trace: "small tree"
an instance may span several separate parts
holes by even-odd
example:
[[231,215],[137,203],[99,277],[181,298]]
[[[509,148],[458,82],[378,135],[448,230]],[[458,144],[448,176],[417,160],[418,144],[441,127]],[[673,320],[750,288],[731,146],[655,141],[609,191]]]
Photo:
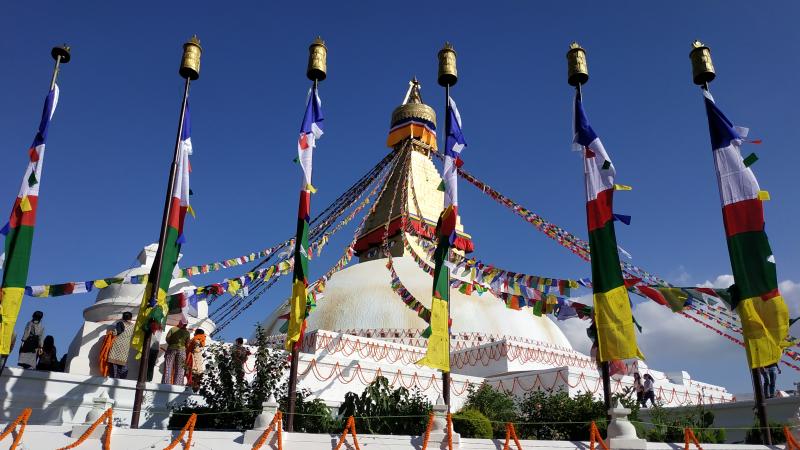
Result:
[[279,398],[286,389],[285,375],[288,364],[285,352],[269,348],[265,332],[258,326],[256,333],[255,375],[252,381],[248,382],[238,375],[240,369],[232,356],[230,345],[222,343],[211,344],[204,353],[206,360],[205,372],[199,393],[203,398],[203,402],[188,401],[174,408],[169,425],[176,428],[181,427],[192,413],[198,413],[196,427],[206,429],[219,429],[240,430],[252,428],[256,417],[261,412],[262,404],[271,394]]
[[344,402],[339,409],[339,414],[344,418],[355,415],[358,430],[365,433],[378,434],[407,435],[419,435],[424,432],[432,406],[418,391],[410,392],[403,386],[393,390],[385,377],[379,376],[366,388],[360,396],[352,392],[346,393]]
[[505,436],[505,423],[519,421],[514,398],[509,394],[493,387],[486,383],[482,383],[477,389],[471,386],[468,395],[462,411],[470,409],[478,411],[492,422],[493,437],[497,438],[501,438]]

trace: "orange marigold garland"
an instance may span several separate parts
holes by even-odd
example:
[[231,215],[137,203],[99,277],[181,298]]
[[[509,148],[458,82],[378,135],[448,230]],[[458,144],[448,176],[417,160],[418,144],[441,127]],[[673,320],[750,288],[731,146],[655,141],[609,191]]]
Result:
[[189,450],[192,440],[193,433],[195,425],[197,418],[197,414],[193,413],[180,431],[176,439],[171,442],[164,450],[171,450],[175,448],[181,441],[183,437],[187,430],[189,434],[185,443],[184,444],[184,450]]
[[334,450],[340,450],[346,438],[348,431],[352,434],[355,449],[360,450],[360,448],[357,440],[355,422],[354,417],[350,416],[347,421],[345,427],[341,436]]
[[604,441],[594,421],[592,421],[590,425],[590,450],[595,450],[595,443],[599,443],[600,447],[605,450],[609,450]]
[[434,417],[435,417],[434,413],[430,413],[429,418],[429,419],[424,436],[422,445],[421,450],[427,450],[427,446],[429,441],[430,435],[434,421]]
[[69,450],[79,446],[89,438],[94,432],[98,426],[104,422],[106,422],[106,429],[103,444],[103,450],[110,450],[112,427],[113,429],[113,410],[109,408],[74,442],[67,446],[57,449],[58,450]]
[[10,423],[2,433],[0,433],[0,442],[6,437],[14,431],[19,424],[20,428],[8,450],[15,450],[17,446],[20,442],[25,430],[26,425],[32,411],[31,408],[25,408],[21,414],[11,423]]
[[276,427],[278,450],[282,450],[282,412],[278,411],[269,425],[256,442],[252,445],[252,450],[259,450],[264,444],[267,440],[271,431],[272,431],[273,427]]

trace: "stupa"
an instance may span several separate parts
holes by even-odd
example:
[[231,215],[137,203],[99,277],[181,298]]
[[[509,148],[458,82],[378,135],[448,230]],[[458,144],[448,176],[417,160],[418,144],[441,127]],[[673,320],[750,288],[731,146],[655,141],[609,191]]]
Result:
[[[418,389],[434,402],[441,393],[440,373],[415,364],[424,355],[426,342],[421,334],[428,324],[405,304],[394,290],[383,247],[385,238],[392,256],[392,264],[403,284],[419,302],[430,308],[432,278],[420,265],[420,254],[425,259],[423,235],[431,236],[442,207],[444,194],[438,187],[442,180],[431,158],[436,148],[434,109],[422,102],[420,83],[414,78],[403,102],[392,114],[388,144],[407,165],[408,170],[394,170],[387,179],[385,191],[373,208],[353,247],[360,262],[336,273],[326,282],[325,295],[307,319],[307,330],[302,347],[299,385],[332,405],[337,405],[348,391],[359,392],[379,375],[386,376],[393,385]],[[520,396],[533,389],[566,389],[571,393],[590,392],[602,397],[602,385],[595,360],[574,350],[560,328],[546,316],[535,316],[528,306],[515,311],[490,292],[466,294],[451,288],[451,330],[452,406],[457,409],[464,401],[470,387],[486,382]],[[692,380],[686,372],[667,374],[651,370],[640,362],[630,365],[628,374],[615,376],[614,391],[621,391],[632,384],[631,372],[651,373],[657,381],[657,395],[664,404],[673,405],[729,401],[733,398],[724,388]],[[281,331],[289,303],[284,303],[261,323],[276,347],[282,347],[284,336]],[[459,255],[472,251],[471,237],[466,234],[459,218],[455,246]],[[434,266],[429,257],[422,265]]]

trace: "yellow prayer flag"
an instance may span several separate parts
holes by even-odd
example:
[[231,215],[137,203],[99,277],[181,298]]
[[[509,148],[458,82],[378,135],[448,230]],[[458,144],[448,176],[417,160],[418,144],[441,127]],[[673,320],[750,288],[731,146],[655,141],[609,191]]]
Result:
[[26,212],[30,211],[32,210],[32,206],[29,199],[27,195],[21,199],[20,203],[20,207],[21,211]]
[[11,350],[11,342],[12,336],[17,319],[24,294],[24,288],[14,287],[4,287],[0,292],[0,316],[2,319],[0,322],[0,355],[8,355]]
[[431,335],[428,339],[428,343],[426,356],[419,360],[416,364],[448,372],[450,371],[449,348],[448,311],[448,303],[441,299],[433,297],[432,301],[431,310]]
[[305,188],[311,193],[313,194],[317,192],[317,190],[311,183],[307,184]]
[[301,280],[296,280],[293,285],[292,295],[289,301],[290,313],[288,324],[288,329],[285,343],[285,347],[287,351],[291,352],[294,345],[300,339],[303,322],[305,318],[306,300],[307,295],[305,283]]
[[110,285],[103,279],[99,279],[101,280],[95,280],[93,284],[94,284],[94,287],[98,289],[102,289],[107,287]]
[[614,188],[615,190],[624,191],[629,191],[633,189],[631,186],[619,184],[614,184]]
[[759,192],[758,190],[758,199],[764,201],[768,201],[770,200],[770,196],[769,192],[764,190],[760,190]]
[[736,310],[741,320],[744,343],[749,364],[751,369],[764,367],[780,362],[785,341],[788,336],[789,317],[788,308],[782,296],[778,296],[765,301],[758,297],[744,299],[737,305]]
[[598,344],[598,358],[602,362],[635,358],[645,360],[636,343],[635,333],[630,304],[626,287],[623,285],[605,292],[593,294],[595,313],[595,323],[597,328]]
[[193,209],[191,205],[187,205],[187,212],[194,218],[196,218],[196,214],[194,209]]

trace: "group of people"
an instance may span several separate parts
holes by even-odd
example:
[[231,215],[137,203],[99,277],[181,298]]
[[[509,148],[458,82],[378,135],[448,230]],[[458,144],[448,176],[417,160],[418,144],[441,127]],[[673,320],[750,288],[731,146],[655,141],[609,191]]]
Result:
[[177,385],[189,384],[195,392],[199,390],[205,369],[205,362],[203,352],[206,342],[206,336],[203,329],[197,328],[192,337],[187,329],[188,323],[182,318],[177,326],[170,329],[166,336],[167,348],[165,354],[165,366],[161,383]]
[[[206,343],[206,336],[203,329],[197,327],[193,337],[187,329],[188,323],[185,319],[181,319],[176,327],[171,328],[167,333],[166,338],[165,364],[161,383],[177,385],[190,385],[195,392],[199,390],[205,370],[205,362],[203,353]],[[100,365],[102,373],[112,378],[126,379],[128,375],[128,360],[135,324],[131,312],[124,312],[121,319],[116,322],[107,332],[100,354]]]
[[634,379],[633,387],[637,397],[637,402],[644,408],[646,408],[649,399],[651,406],[656,406],[655,400],[654,379],[649,373],[644,375],[643,377],[637,372],[633,373]]
[[[50,335],[45,335],[45,330],[42,322],[44,315],[40,310],[33,313],[31,320],[25,326],[21,341],[18,360],[18,365],[25,369],[33,369],[43,371],[63,371],[66,355],[60,361],[57,354],[54,337]],[[17,335],[13,333],[11,346],[14,347]],[[5,358],[0,365],[0,372],[5,365]]]

